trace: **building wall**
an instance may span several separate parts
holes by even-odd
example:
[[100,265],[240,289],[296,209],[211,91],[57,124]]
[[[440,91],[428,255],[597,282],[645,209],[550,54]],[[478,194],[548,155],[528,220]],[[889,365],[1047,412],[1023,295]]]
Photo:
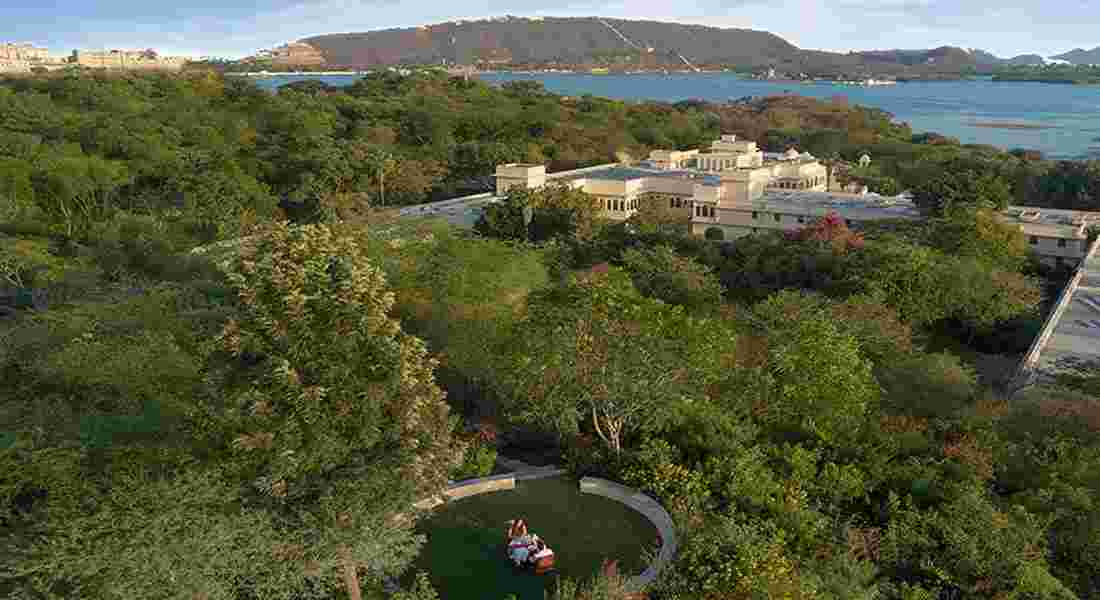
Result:
[[295,42],[277,48],[271,51],[270,56],[274,65],[283,66],[317,66],[325,64],[326,60],[323,54],[314,47],[307,43],[301,42]]
[[766,188],[773,176],[771,168],[762,168],[758,169],[745,170],[728,173],[724,173],[721,178],[721,184],[724,194],[723,206],[731,206],[748,205],[763,195]]
[[608,195],[592,194],[600,201],[602,210],[601,216],[605,218],[617,220],[626,220],[636,213],[640,204],[640,198],[636,197],[625,197],[618,195]]
[[74,50],[71,62],[83,67],[124,70],[180,70],[187,61],[184,57],[154,56],[145,51],[112,50],[108,51],[88,51]]
[[29,73],[32,67],[30,62],[22,60],[10,59],[4,59],[0,58],[0,73],[6,73],[10,74],[21,73]]
[[681,151],[655,150],[650,153],[649,159],[658,169],[671,170],[677,170],[692,167],[695,163],[696,158],[699,154],[699,150]]
[[692,214],[692,196],[688,195],[653,192],[646,191],[637,197],[639,207],[648,204],[653,204],[662,208],[667,214],[680,217],[690,217]]
[[542,187],[546,181],[546,173],[545,166],[520,163],[498,165],[495,175],[496,181],[496,190],[498,194],[502,194],[515,187],[530,189]]
[[697,155],[695,162],[695,168],[705,171],[715,172],[730,169],[757,168],[763,165],[763,153],[747,153],[713,152]]
[[46,67],[55,66],[60,60],[52,60],[47,49],[39,48],[29,44],[2,43],[0,47],[0,73],[26,73],[37,67]]
[[50,60],[48,50],[44,48],[39,48],[29,44],[22,44],[4,43],[0,45],[0,60],[9,61],[46,62]]
[[1066,264],[1075,264],[1087,253],[1088,243],[1086,239],[1070,239],[1040,236],[1028,236],[1029,246],[1032,251],[1051,264],[1055,264],[1058,258],[1062,258]]
[[[729,240],[747,235],[772,231],[793,231],[808,226],[824,216],[826,212],[836,212],[850,226],[857,226],[861,222],[868,222],[887,218],[862,209],[833,209],[829,211],[822,209],[819,214],[801,213],[788,209],[769,208],[765,203],[750,207],[719,206],[713,217],[701,215],[693,210],[691,232],[697,235],[704,235],[707,229],[716,226],[724,231],[724,239]],[[1076,266],[1088,250],[1088,240],[1032,236],[1035,243],[1030,245],[1032,251],[1037,254],[1041,262],[1049,266]]]
[[586,179],[582,191],[600,199],[604,217],[619,220],[625,220],[637,212],[639,197],[642,193],[642,182],[637,180],[631,181]]

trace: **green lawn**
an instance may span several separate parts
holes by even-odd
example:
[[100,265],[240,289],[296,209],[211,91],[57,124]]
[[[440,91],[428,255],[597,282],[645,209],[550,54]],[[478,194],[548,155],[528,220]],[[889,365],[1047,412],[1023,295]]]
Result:
[[643,553],[656,547],[657,531],[644,516],[625,506],[598,496],[581,495],[574,480],[557,478],[517,483],[517,489],[463,499],[440,507],[420,528],[430,538],[413,569],[427,570],[440,596],[449,600],[501,600],[513,593],[520,600],[542,600],[544,591],[554,582],[554,575],[536,576],[530,571],[515,568],[505,559],[503,545],[506,520],[522,517],[528,521],[530,531],[544,539],[556,553],[558,573],[562,576],[585,580],[597,571],[605,558],[618,559],[623,574],[639,574],[646,566]]

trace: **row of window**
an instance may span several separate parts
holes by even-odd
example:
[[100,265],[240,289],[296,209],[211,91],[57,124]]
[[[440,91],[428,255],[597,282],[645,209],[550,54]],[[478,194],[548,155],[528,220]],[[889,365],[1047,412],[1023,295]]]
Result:
[[691,199],[686,197],[671,194],[656,192],[646,192],[640,195],[641,201],[648,202],[660,202],[667,201],[669,208],[689,208],[691,205]]
[[[782,213],[772,213],[773,219],[777,224],[782,222]],[[806,224],[806,216],[797,216],[797,222],[800,224]],[[752,220],[758,220],[760,215],[758,211],[752,211]],[[851,219],[845,219],[846,225],[850,227],[853,223]]]
[[716,212],[714,206],[700,205],[695,205],[695,216],[700,217],[706,217],[711,218],[715,217]]
[[636,210],[638,207],[638,200],[633,198],[628,199],[618,198],[601,198],[601,205],[604,211],[609,211],[622,212],[632,210]]
[[808,189],[816,187],[825,183],[825,178],[819,176],[813,178],[798,180],[800,181],[779,181],[774,186],[783,189]]
[[[1067,247],[1067,239],[1058,239],[1057,244],[1059,248],[1063,248]],[[1038,245],[1040,239],[1036,236],[1030,236],[1029,243],[1032,245]]]

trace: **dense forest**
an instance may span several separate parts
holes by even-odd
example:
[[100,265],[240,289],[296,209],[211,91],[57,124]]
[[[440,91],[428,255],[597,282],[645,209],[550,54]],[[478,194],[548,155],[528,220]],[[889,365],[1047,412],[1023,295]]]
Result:
[[[997,222],[992,212],[1009,201],[1088,209],[1100,206],[1100,164],[1061,162],[914,133],[878,110],[795,98],[669,105],[554,96],[529,83],[493,87],[432,74],[372,76],[340,91],[309,81],[267,93],[244,81],[208,76],[66,76],[5,80],[0,87],[0,575],[0,595],[12,598],[373,599],[426,600],[440,596],[409,568],[423,543],[411,504],[452,480],[487,474],[504,439],[536,445],[575,476],[599,475],[643,489],[670,509],[681,537],[680,553],[647,595],[654,600],[771,598],[1063,599],[1100,597],[1100,371],[1088,364],[1051,387],[1013,392],[982,368],[983,357],[1018,354],[1029,344],[1053,279],[1030,260],[1022,234]],[[684,223],[658,210],[644,210],[630,224],[604,222],[590,197],[566,188],[517,193],[489,209],[472,233],[430,220],[398,220],[387,207],[485,187],[497,162],[544,161],[556,169],[644,156],[651,147],[697,147],[723,132],[739,133],[772,149],[798,145],[875,188],[910,189],[932,217],[921,225],[890,224],[855,232],[831,216],[798,231],[720,243],[684,235]],[[588,583],[558,586],[557,600],[626,600],[620,579],[598,575]],[[868,169],[847,166],[865,151],[875,159]]]

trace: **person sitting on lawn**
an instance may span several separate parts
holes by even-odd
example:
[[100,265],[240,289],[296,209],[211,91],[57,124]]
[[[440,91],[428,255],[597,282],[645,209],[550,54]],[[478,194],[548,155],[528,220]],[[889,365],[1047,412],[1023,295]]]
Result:
[[510,526],[508,534],[509,539],[519,538],[528,534],[526,521],[521,518],[513,521]]
[[555,556],[554,553],[543,541],[539,540],[536,545],[535,551],[531,557],[531,561],[534,565],[537,573],[541,574],[553,568]]
[[517,544],[509,546],[509,556],[516,566],[522,566],[528,562],[531,554],[530,547],[526,544]]

